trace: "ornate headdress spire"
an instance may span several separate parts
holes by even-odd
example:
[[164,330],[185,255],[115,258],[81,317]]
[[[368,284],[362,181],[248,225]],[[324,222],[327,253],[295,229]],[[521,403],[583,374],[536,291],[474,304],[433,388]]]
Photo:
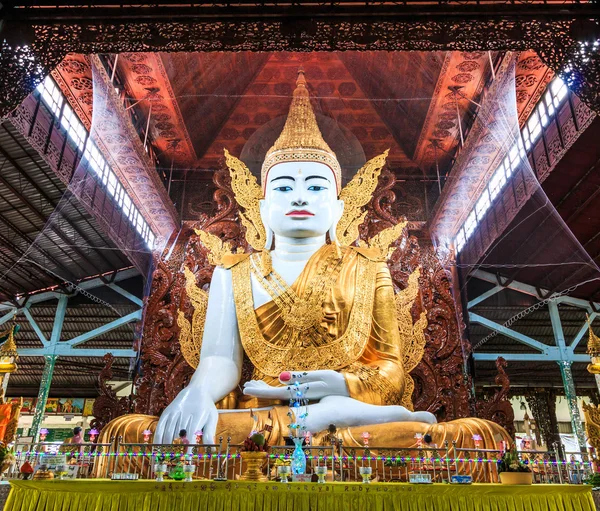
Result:
[[341,190],[341,169],[335,154],[325,141],[318,126],[312,106],[304,75],[304,70],[300,68],[287,119],[282,132],[272,147],[268,150],[262,167],[261,178],[263,189],[266,183],[266,178],[270,169],[278,163],[307,161],[322,163],[330,167],[335,176],[337,191]]

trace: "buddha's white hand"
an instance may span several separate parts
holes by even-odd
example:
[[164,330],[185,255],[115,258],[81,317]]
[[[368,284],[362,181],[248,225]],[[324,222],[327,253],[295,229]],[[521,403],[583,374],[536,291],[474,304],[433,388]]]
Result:
[[248,381],[244,385],[243,394],[265,399],[285,400],[289,399],[294,388],[293,383],[298,381],[300,390],[306,399],[313,400],[318,400],[328,396],[347,396],[349,395],[344,375],[332,370],[316,370],[318,371],[296,372],[292,372],[286,371],[280,374],[280,382],[284,385],[275,387],[268,384],[263,381],[257,380]]
[[154,443],[171,443],[181,429],[186,429],[188,436],[192,435],[197,431],[203,431],[203,444],[214,444],[218,417],[217,410],[210,394],[200,386],[195,386],[192,382],[178,394],[163,412],[159,420],[154,437]]

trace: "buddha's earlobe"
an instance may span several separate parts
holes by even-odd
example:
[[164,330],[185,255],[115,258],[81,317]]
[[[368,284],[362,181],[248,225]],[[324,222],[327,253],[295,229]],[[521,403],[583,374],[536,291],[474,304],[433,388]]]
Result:
[[343,213],[344,204],[342,200],[338,200],[337,204],[339,208],[338,214],[335,217],[333,222],[328,231],[329,237],[331,242],[336,248],[338,258],[341,259],[342,256],[339,242],[337,238],[337,227]]
[[272,249],[273,241],[273,232],[268,225],[265,224],[265,232],[266,236],[265,243],[265,250],[270,250]]
[[266,220],[266,208],[264,199],[259,201],[260,214],[261,218],[265,231],[265,239],[264,250],[271,250],[273,245],[273,240],[274,236],[272,231]]

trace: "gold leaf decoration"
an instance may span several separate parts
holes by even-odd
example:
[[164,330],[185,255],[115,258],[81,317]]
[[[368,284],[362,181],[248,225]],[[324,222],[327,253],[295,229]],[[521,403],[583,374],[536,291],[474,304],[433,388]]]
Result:
[[413,336],[413,324],[411,310],[419,291],[419,285],[420,269],[416,268],[409,277],[407,287],[396,293],[395,297],[396,309],[396,316],[401,338],[403,343],[403,352],[405,352],[407,347],[408,341]]
[[386,162],[389,151],[387,149],[384,153],[368,161],[356,174],[353,178],[340,192],[339,199],[344,201],[344,211],[337,227],[336,234],[339,242],[343,245],[350,245],[358,238],[359,234],[358,228],[363,221],[366,215],[366,211],[362,212],[362,207],[366,205],[370,201],[378,183],[378,179],[382,169]]
[[185,289],[188,296],[194,309],[191,324],[185,317],[182,311],[178,311],[177,322],[180,329],[180,340],[181,352],[188,364],[195,369],[198,365],[199,361],[208,300],[208,293],[197,286],[195,275],[185,266],[184,270],[186,281]]
[[404,392],[400,404],[409,410],[414,412],[414,406],[412,400],[412,395],[414,391],[414,381],[410,375],[406,373],[405,378],[405,383]]
[[413,370],[420,362],[424,354],[426,340],[424,332],[428,324],[426,312],[422,312],[418,321],[413,325],[413,332],[409,349],[405,349],[404,366],[407,373]]
[[585,419],[586,431],[589,443],[597,452],[600,448],[600,406],[589,405],[584,402],[583,404],[583,408]]
[[208,259],[210,264],[216,266],[221,264],[223,256],[232,254],[232,249],[229,242],[225,242],[218,237],[208,232],[199,229],[195,229],[195,232],[199,237],[202,243],[208,250]]
[[236,201],[240,207],[244,208],[244,212],[240,212],[240,218],[246,230],[245,236],[248,243],[256,250],[263,250],[266,239],[266,232],[260,216],[259,202],[263,197],[262,191],[256,179],[244,163],[240,160],[231,154],[225,149],[224,151],[227,166],[230,172],[232,189],[234,193]]
[[404,221],[394,226],[383,230],[368,241],[369,248],[374,248],[378,249],[382,257],[387,260],[392,254],[395,248],[390,248],[390,245],[400,237],[408,223],[408,221]]
[[414,382],[408,373],[414,369],[422,359],[424,353],[426,340],[424,332],[428,324],[426,311],[421,313],[419,318],[413,325],[411,310],[415,300],[419,292],[419,285],[420,269],[417,267],[409,277],[407,288],[395,294],[397,320],[402,344],[401,351],[404,357],[403,362],[406,378],[404,394],[402,398],[402,405],[411,410],[413,409],[412,400],[412,395],[414,388]]

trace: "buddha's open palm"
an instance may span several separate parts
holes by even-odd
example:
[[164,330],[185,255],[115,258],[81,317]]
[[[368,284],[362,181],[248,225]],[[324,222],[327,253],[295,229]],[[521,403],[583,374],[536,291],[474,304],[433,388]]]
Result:
[[284,386],[272,386],[263,381],[257,380],[248,381],[244,385],[243,394],[265,399],[285,400],[289,399],[292,386],[294,382],[300,383],[300,389],[306,398],[312,400],[318,400],[328,396],[336,395],[339,396],[348,396],[348,391],[344,376],[336,371],[330,370],[316,370],[318,371],[297,372],[299,371],[291,372],[286,371],[280,374],[280,381]]
[[159,420],[154,437],[154,443],[171,443],[181,429],[185,429],[189,436],[197,431],[203,431],[203,444],[214,444],[218,419],[218,412],[209,394],[200,387],[191,384],[182,390],[163,412]]

